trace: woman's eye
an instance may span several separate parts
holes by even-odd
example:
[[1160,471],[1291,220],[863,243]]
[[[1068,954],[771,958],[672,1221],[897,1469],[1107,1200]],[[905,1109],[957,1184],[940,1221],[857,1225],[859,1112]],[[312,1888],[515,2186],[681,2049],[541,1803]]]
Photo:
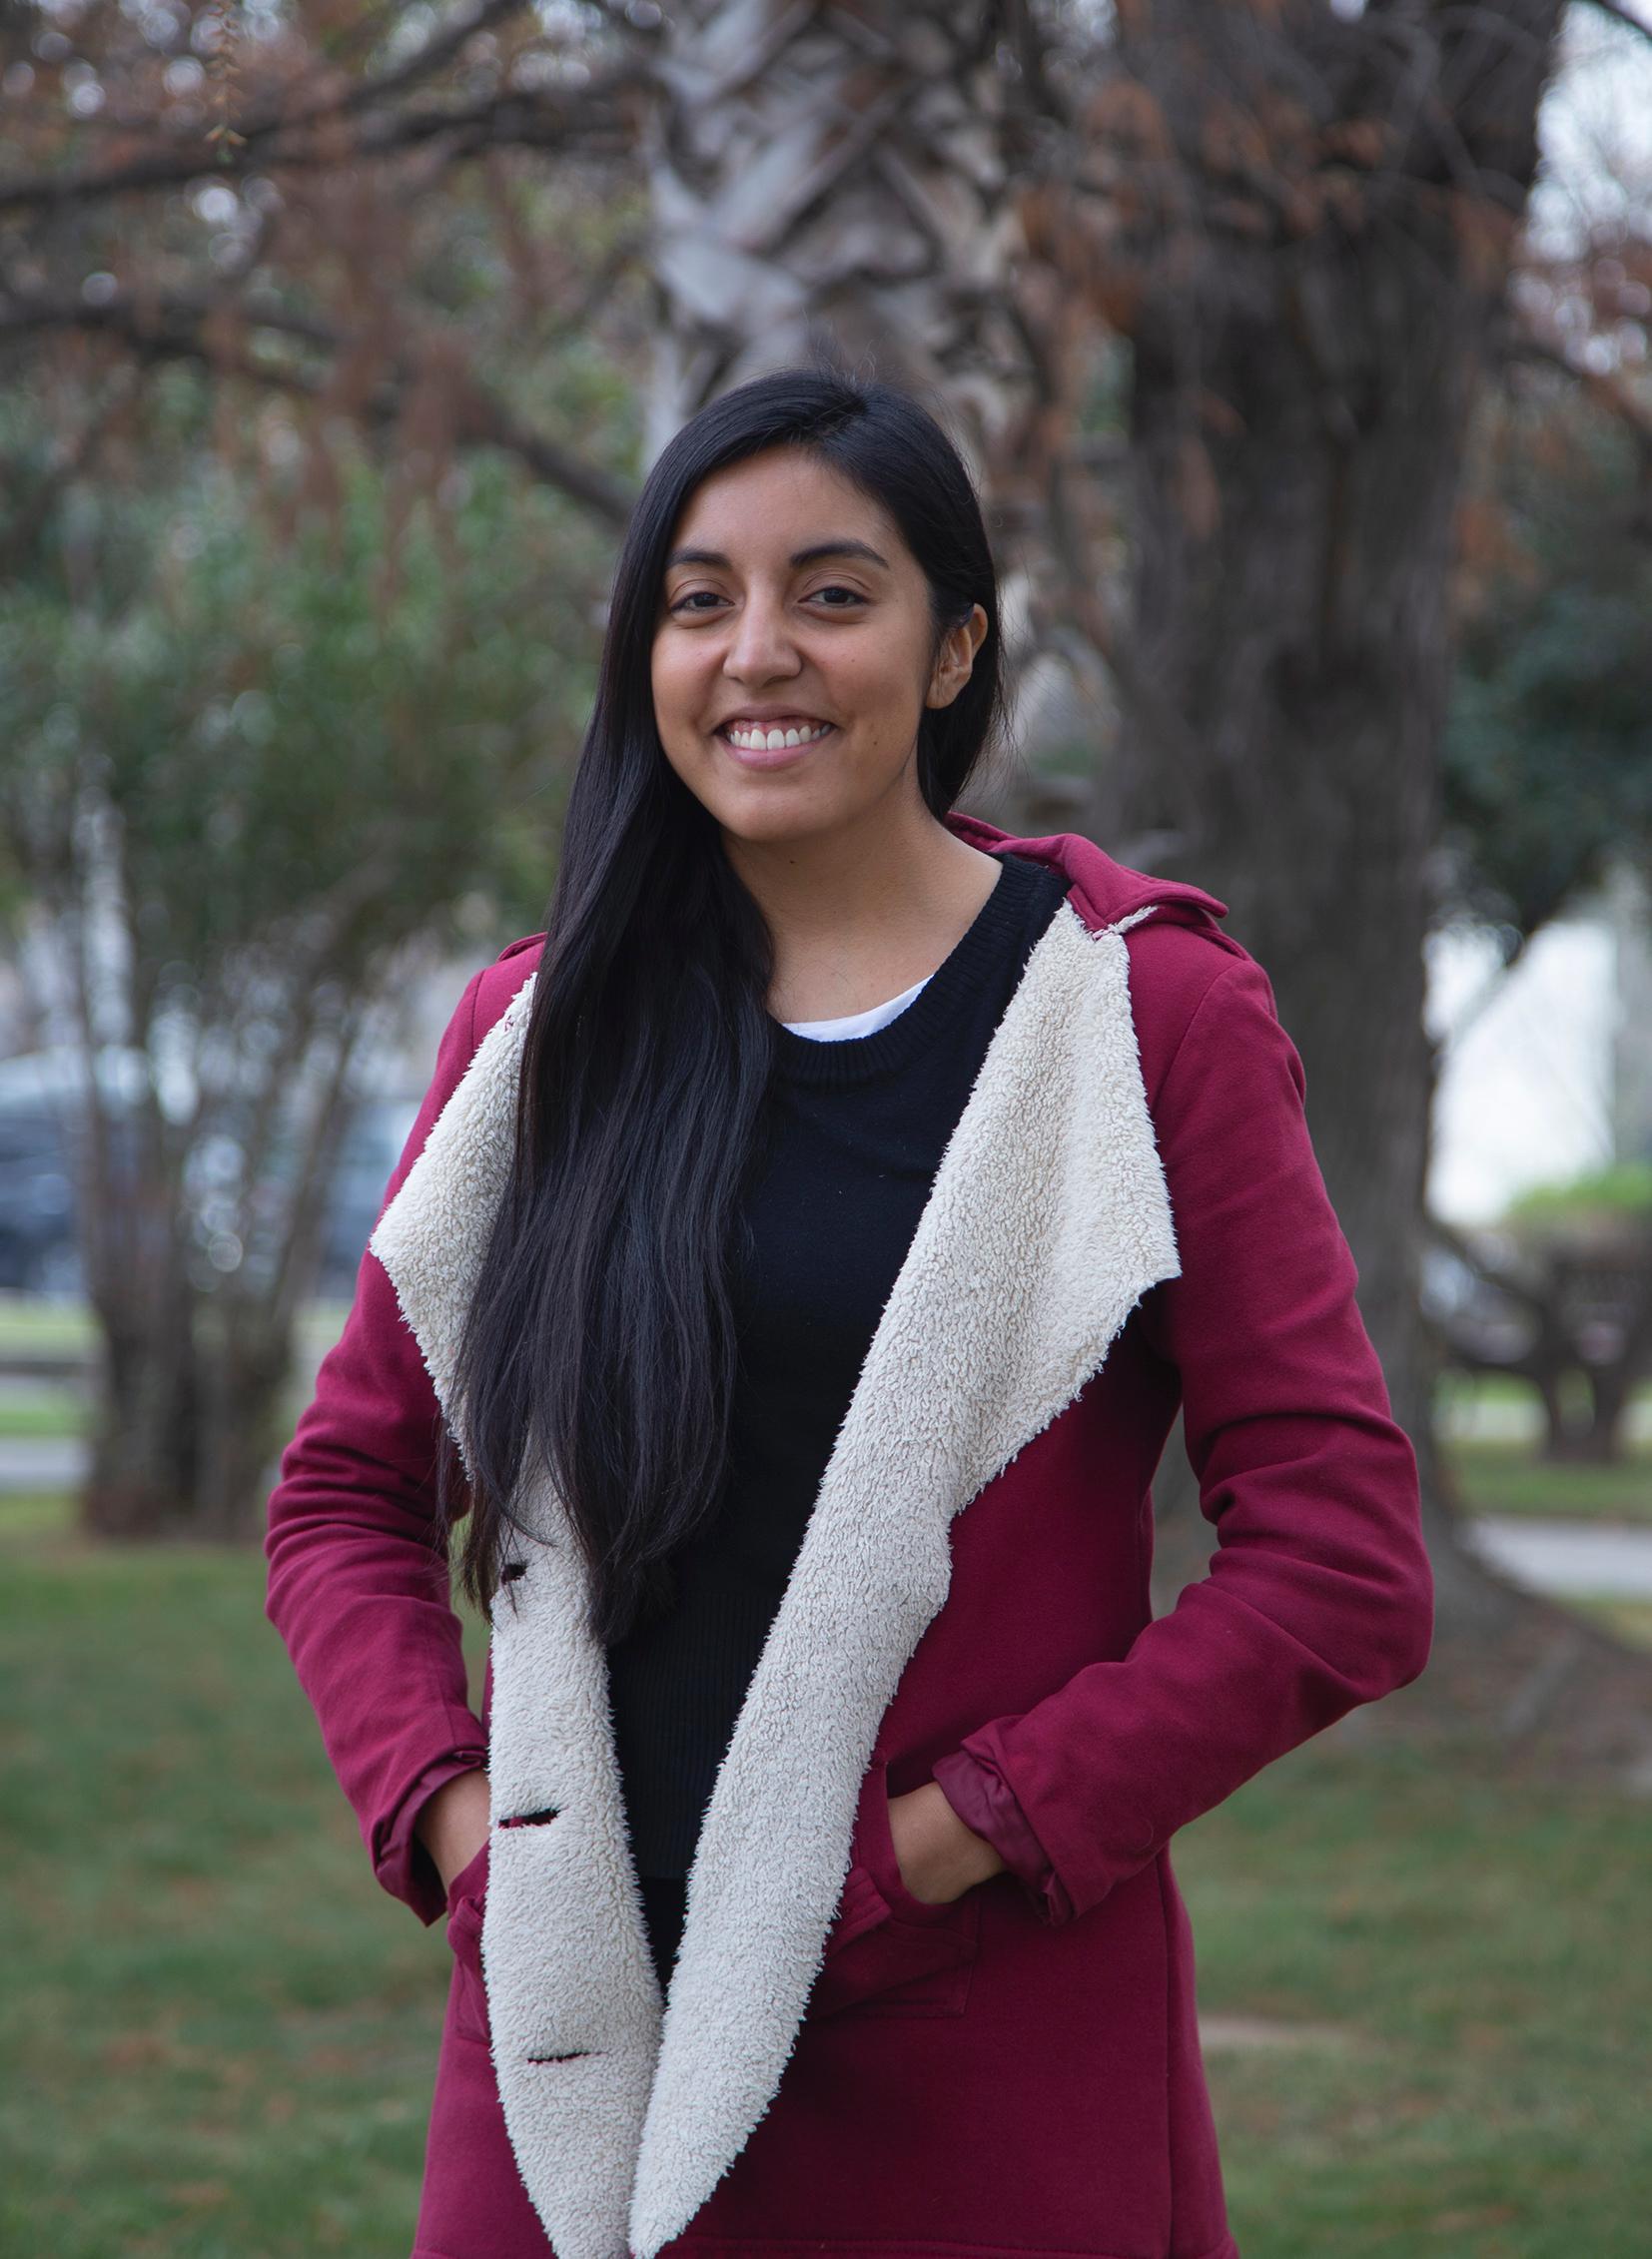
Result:
[[[688,591],[669,605],[670,613],[694,613],[704,616],[722,600],[717,592],[708,590]],[[860,592],[839,584],[829,584],[811,592],[808,600],[812,602],[816,598],[846,598],[847,602],[827,602],[825,609],[847,609],[864,605],[867,600]]]

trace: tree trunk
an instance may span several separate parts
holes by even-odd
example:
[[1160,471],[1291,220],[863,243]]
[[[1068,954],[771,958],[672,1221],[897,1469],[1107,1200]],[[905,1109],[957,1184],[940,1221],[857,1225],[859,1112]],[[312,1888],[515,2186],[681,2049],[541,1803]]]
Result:
[[191,1533],[212,1540],[242,1540],[253,1533],[256,1514],[266,1497],[284,1431],[282,1415],[296,1344],[291,1327],[250,1343],[231,1336],[208,1358],[200,1406]]
[[182,1536],[205,1542],[238,1542],[252,1538],[280,1444],[287,1381],[295,1351],[291,1332],[251,1353],[232,1340],[217,1338],[221,1330],[200,1296],[191,1294],[173,1304],[170,1324],[156,1328],[149,1308],[136,1305],[114,1320],[102,1309],[103,1346],[89,1471],[80,1498],[80,1525],[87,1535],[130,1541]]
[[980,0],[809,6],[782,0],[693,0],[674,10],[644,152],[653,216],[652,270],[660,320],[649,405],[649,458],[707,400],[759,372],[821,358],[927,390],[962,420],[964,442],[980,456],[1015,413],[1027,366],[1008,311],[1005,277],[1020,236],[1000,136],[1007,85],[996,61],[1004,10]]
[[[80,896],[62,890],[50,904],[89,1072],[74,1146],[78,1235],[90,1302],[101,1336],[90,1463],[80,1500],[80,1527],[95,1538],[243,1540],[256,1536],[278,1447],[299,1311],[318,1275],[330,1186],[351,1115],[349,1077],[373,1004],[338,981],[327,958],[306,958],[299,944],[221,956],[196,993],[194,1111],[175,1121],[161,1108],[155,982],[144,944],[140,889],[119,883],[119,859],[106,852],[95,871],[108,903],[100,941]],[[202,1162],[234,1150],[237,1170],[226,1183]],[[108,841],[118,841],[119,827],[93,796],[88,800]],[[119,1074],[107,1064],[112,1032],[124,1041]]]
[[[1397,1414],[1414,1436],[1430,1427],[1433,1361],[1417,1317],[1433,1055],[1423,1018],[1429,868],[1438,822],[1436,758],[1448,681],[1444,590],[1474,342],[1467,308],[1437,308],[1428,351],[1412,350],[1414,311],[1377,261],[1352,260],[1346,272],[1301,279],[1328,331],[1370,324],[1393,362],[1356,436],[1326,418],[1323,374],[1313,353],[1290,345],[1286,309],[1265,297],[1222,308],[1200,342],[1199,382],[1235,410],[1239,429],[1203,444],[1218,497],[1210,530],[1188,522],[1188,372],[1178,365],[1179,307],[1140,331],[1131,416],[1136,479],[1133,614],[1138,661],[1157,680],[1178,685],[1200,773],[1128,772],[1119,779],[1120,827],[1127,833],[1169,826],[1189,843],[1184,866],[1231,904],[1228,927],[1269,970],[1282,1018],[1305,1062],[1309,1121],[1327,1184],[1359,1263],[1361,1311],[1380,1350]],[[1433,1483],[1429,1512],[1444,1615],[1485,1607],[1483,1575],[1464,1575]]]
[[82,1223],[102,1348],[96,1389],[90,1464],[80,1499],[80,1525],[89,1536],[131,1540],[182,1535],[211,1542],[244,1539],[254,1533],[279,1440],[280,1416],[294,1349],[293,1314],[255,1291],[239,1297],[231,1281],[204,1290],[190,1268],[190,1217],[177,1203],[173,1184],[174,1226],[149,1263],[110,1262],[107,1241],[121,1236],[122,1201]]
[[[1028,258],[1026,215],[1054,152],[1059,169],[1071,122],[1046,77],[1046,42],[1055,23],[1021,0],[832,0],[818,7],[780,0],[692,0],[672,12],[643,143],[653,218],[650,266],[658,318],[647,413],[648,459],[710,398],[768,368],[820,362],[911,388],[948,426],[977,480],[999,565],[1004,669],[1018,715],[1018,737],[977,773],[967,805],[1010,820],[1036,783],[1025,758],[1061,717],[1074,654],[1051,636],[1047,589],[1067,568],[1052,537],[1052,503],[1096,342],[1095,325],[1045,265]],[[1095,652],[1078,654],[1093,680]]]
[[1579,1441],[1578,1457],[1594,1466],[1622,1465],[1626,1455],[1625,1427],[1630,1406],[1633,1375],[1620,1364],[1607,1368],[1588,1368],[1589,1400],[1589,1421]]
[[[1435,1355],[1418,1308],[1424,1189],[1435,1059],[1423,1022],[1424,957],[1439,814],[1439,747],[1449,682],[1452,537],[1469,418],[1512,237],[1535,166],[1535,125],[1559,0],[1510,0],[1409,39],[1404,68],[1424,66],[1446,118],[1437,153],[1414,140],[1353,196],[1292,172],[1291,157],[1330,152],[1362,120],[1400,111],[1399,56],[1387,68],[1372,18],[1340,23],[1322,8],[1229,9],[1211,0],[1159,0],[1121,15],[1121,52],[1139,97],[1123,159],[1144,226],[1160,238],[1140,260],[1131,404],[1133,666],[1176,707],[1173,731],[1129,736],[1100,797],[1104,836],[1166,841],[1155,868],[1180,869],[1229,901],[1228,928],[1263,963],[1306,1070],[1308,1118],[1325,1178],[1359,1265],[1359,1299],[1399,1418],[1416,1441],[1439,1602],[1431,1689],[1533,1732],[1565,1680],[1548,1651],[1560,1625],[1570,1672],[1586,1647],[1614,1674],[1621,1651],[1493,1577],[1465,1547],[1432,1427]],[[1495,1648],[1507,1666],[1471,1693],[1444,1653],[1459,1638],[1480,1663]],[[1468,187],[1446,175],[1445,137],[1478,172]],[[1247,208],[1244,186],[1265,163],[1268,183]]]
[[80,1526],[89,1536],[137,1540],[186,1527],[190,1520],[197,1456],[199,1382],[190,1309],[173,1304],[170,1324],[157,1329],[140,1294],[116,1308],[98,1302],[103,1349],[96,1394],[90,1467],[80,1498]]

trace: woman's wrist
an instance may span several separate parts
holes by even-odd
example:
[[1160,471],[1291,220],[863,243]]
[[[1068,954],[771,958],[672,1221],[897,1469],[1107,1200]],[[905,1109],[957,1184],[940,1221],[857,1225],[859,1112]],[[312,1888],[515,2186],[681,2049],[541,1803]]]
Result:
[[931,1903],[948,1902],[1003,1870],[1006,1864],[994,1846],[967,1826],[956,1812],[937,1783],[931,1782],[890,1801],[891,1837],[904,1883],[914,1896]]
[[474,1859],[488,1835],[490,1816],[490,1793],[486,1770],[478,1766],[455,1776],[436,1790],[423,1806],[414,1825],[414,1833],[430,1855],[444,1890],[450,1886],[453,1878]]

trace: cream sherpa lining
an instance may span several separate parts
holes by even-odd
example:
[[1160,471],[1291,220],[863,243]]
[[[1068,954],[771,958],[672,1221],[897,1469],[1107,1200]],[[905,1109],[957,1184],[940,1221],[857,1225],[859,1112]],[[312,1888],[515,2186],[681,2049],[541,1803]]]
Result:
[[[490,1850],[482,1944],[495,2069],[507,2128],[524,2183],[560,2259],[652,2259],[697,2213],[774,2100],[846,1880],[862,1779],[903,1670],[948,1595],[952,1520],[1093,1377],[1142,1294],[1180,1269],[1171,1206],[1139,1064],[1124,933],[1156,906],[1094,933],[1067,902],[1035,948],[985,1058],[880,1320],[708,1803],[688,1882],[685,1926],[665,2003],[653,1972],[627,1839],[602,1654],[584,1627],[582,1569],[558,1502],[541,1478],[517,1505],[539,1542],[516,1547],[494,1611]],[[528,981],[483,1041],[373,1237],[447,1413],[457,1334],[508,1170],[519,1064],[533,982]]]

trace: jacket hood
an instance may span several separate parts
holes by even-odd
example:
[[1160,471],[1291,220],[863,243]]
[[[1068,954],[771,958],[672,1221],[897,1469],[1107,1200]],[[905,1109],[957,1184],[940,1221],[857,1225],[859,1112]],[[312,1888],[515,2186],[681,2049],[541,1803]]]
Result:
[[1228,905],[1209,891],[1189,882],[1160,878],[1118,862],[1093,841],[1079,834],[1065,833],[1035,838],[1019,838],[985,821],[954,811],[945,817],[949,830],[988,853],[1008,850],[1061,871],[1091,927],[1111,925],[1150,905],[1184,924],[1212,928],[1228,914]]

